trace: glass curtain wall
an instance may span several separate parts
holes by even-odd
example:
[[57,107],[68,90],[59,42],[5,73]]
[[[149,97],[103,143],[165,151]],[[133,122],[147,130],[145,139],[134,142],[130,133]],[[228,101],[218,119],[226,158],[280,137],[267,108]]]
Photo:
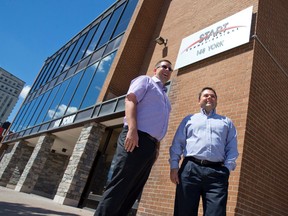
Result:
[[128,25],[138,1],[139,0],[123,0],[117,2],[108,9],[88,26],[51,57],[47,59],[31,89],[26,99],[14,120],[10,129],[11,132],[18,132],[53,120],[79,111],[95,105],[104,82],[109,71],[124,33]]

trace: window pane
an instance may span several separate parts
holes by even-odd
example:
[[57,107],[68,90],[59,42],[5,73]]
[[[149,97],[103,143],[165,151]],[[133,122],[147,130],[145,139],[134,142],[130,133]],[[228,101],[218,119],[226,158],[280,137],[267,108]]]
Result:
[[118,35],[125,31],[129,23],[134,11],[136,6],[138,2],[138,0],[130,0],[128,3],[127,7],[126,7],[124,12],[114,33],[112,37],[113,38]]
[[92,81],[86,94],[81,106],[81,109],[94,105],[97,100],[102,87],[107,75],[109,71],[114,58],[116,52],[115,52],[110,55],[101,60],[101,61],[94,76]]
[[[69,106],[70,109],[76,109],[78,110],[82,97],[83,99],[84,92],[85,94],[87,87],[88,89],[88,84],[89,84],[94,73],[98,65],[98,62],[90,66],[86,69],[84,74],[78,87]],[[69,114],[67,109],[66,114]]]
[[92,38],[92,37],[94,34],[97,27],[98,26],[95,26],[91,29],[90,30],[81,47],[79,50],[79,51],[74,61],[74,62],[78,62],[83,57],[88,45],[90,42]]
[[24,104],[19,111],[14,121],[13,120],[13,124],[11,126],[10,131],[16,132],[14,131],[16,131],[18,126],[22,119],[22,116],[25,115],[26,109],[25,109],[27,105],[28,104]]
[[55,77],[59,75],[63,69],[65,65],[65,63],[67,60],[69,54],[67,54],[68,48],[66,49],[62,52],[61,61],[60,60],[58,68],[54,76]]
[[[64,95],[60,102],[58,107],[57,108],[53,117],[53,119],[58,118],[64,115],[64,114],[72,97],[75,90],[76,89],[79,82],[81,75],[82,77],[83,72],[84,71],[77,73],[76,75],[71,78],[71,82],[70,82]],[[72,107],[66,111],[69,113],[75,112],[77,111],[77,107],[76,109]]]
[[27,125],[28,128],[34,125],[34,123],[38,116],[41,110],[39,107],[39,105],[40,105],[43,98],[43,93],[42,95],[38,97],[35,105],[35,108],[30,119],[27,123],[28,127]]
[[46,93],[42,95],[42,99],[36,111],[33,115],[32,119],[30,123],[30,126],[34,126],[36,121],[38,118],[38,117],[40,114],[43,108],[43,107],[46,103],[47,98],[49,94],[47,94],[47,91]]
[[76,45],[68,60],[66,64],[66,68],[73,65],[75,63],[74,60],[77,54],[79,49],[81,46],[83,41],[86,36],[86,34],[83,35],[76,41]]
[[47,121],[51,120],[55,113],[55,109],[57,108],[60,101],[62,97],[65,92],[66,88],[71,80],[72,79],[69,79],[65,81],[61,84],[59,89],[49,109],[44,120],[44,122]]
[[113,51],[118,48],[123,37],[123,35],[119,37],[109,43],[106,48],[104,55],[105,55]]
[[54,71],[53,74],[52,78],[53,78],[59,75],[59,69],[61,66],[61,64],[64,58],[67,51],[67,49],[65,50],[60,54],[59,55],[59,61],[58,61],[56,66],[55,67],[53,71]]
[[105,27],[110,17],[110,15],[108,16],[104,19],[101,22],[91,42],[87,50],[86,51],[85,56],[86,56],[92,53],[94,50],[99,40],[99,39],[103,32],[103,30]]
[[70,65],[68,65],[66,66],[67,59],[71,56],[70,55],[74,48],[76,44],[76,42],[74,42],[74,43],[69,46],[71,47],[69,47],[64,59],[61,64],[61,70],[59,70],[59,72],[57,70],[57,74],[59,73],[59,74],[63,72],[61,71],[64,71],[69,68]]
[[50,106],[50,105],[54,99],[55,96],[58,91],[58,90],[60,86],[59,84],[58,86],[57,86],[51,90],[50,90],[44,94],[46,94],[49,95],[47,101],[46,100],[45,105],[41,111],[37,120],[35,123],[35,125],[42,123],[43,120]]
[[109,41],[112,34],[115,28],[117,21],[118,21],[121,14],[123,10],[125,4],[123,4],[115,10],[113,14],[111,19],[110,20],[108,25],[104,32],[98,45],[96,46],[99,47],[100,47]]
[[40,98],[37,98],[32,101],[28,112],[27,112],[28,114],[23,122],[22,127],[21,131],[23,129],[26,129],[27,126],[30,121],[33,114],[34,113],[39,101],[37,100]]

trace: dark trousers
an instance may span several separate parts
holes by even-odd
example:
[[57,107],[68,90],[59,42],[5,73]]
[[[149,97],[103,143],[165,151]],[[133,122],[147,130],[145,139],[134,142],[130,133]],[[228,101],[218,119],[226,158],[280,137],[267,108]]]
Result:
[[214,167],[209,167],[200,165],[185,158],[179,170],[179,179],[180,183],[176,186],[176,194],[175,201],[174,216],[198,216],[198,210],[200,198],[202,195],[202,199],[204,216],[226,216],[226,208],[228,191],[228,187],[229,171],[226,167],[222,166]]
[[145,133],[138,131],[139,141],[139,147],[137,147],[131,152],[127,152],[124,148],[125,139],[128,131],[127,127],[123,129],[119,136],[117,143],[116,158],[117,156],[115,167],[111,181],[108,185],[98,206],[94,215],[101,216],[126,216],[136,200],[140,194],[148,178],[152,167],[156,157],[156,143],[151,140]]

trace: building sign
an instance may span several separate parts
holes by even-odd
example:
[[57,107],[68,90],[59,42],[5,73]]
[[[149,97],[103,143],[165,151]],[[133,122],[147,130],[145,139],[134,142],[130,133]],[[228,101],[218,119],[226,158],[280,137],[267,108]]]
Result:
[[[61,124],[61,126],[67,125],[73,123],[74,120],[76,116],[76,114],[70,116],[68,116],[64,118],[62,119],[64,120],[61,119],[58,119],[58,120],[54,122],[53,128],[59,127],[60,126],[60,122]],[[61,121],[61,120],[62,120],[62,124]]]
[[253,8],[252,6],[210,26],[187,37],[182,40],[180,48],[175,65],[175,69],[177,69],[196,62],[217,54],[241,45],[249,42]]

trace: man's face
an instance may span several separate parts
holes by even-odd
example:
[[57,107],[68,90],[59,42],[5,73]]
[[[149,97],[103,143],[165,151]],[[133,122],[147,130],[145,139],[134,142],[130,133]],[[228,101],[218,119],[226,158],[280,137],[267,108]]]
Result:
[[170,79],[172,71],[171,65],[167,62],[164,61],[160,63],[154,70],[156,77],[164,84]]
[[202,108],[206,110],[207,112],[211,112],[210,111],[216,108],[217,104],[217,100],[216,96],[212,90],[209,90],[207,89],[203,91],[200,97],[199,103],[201,107]]

